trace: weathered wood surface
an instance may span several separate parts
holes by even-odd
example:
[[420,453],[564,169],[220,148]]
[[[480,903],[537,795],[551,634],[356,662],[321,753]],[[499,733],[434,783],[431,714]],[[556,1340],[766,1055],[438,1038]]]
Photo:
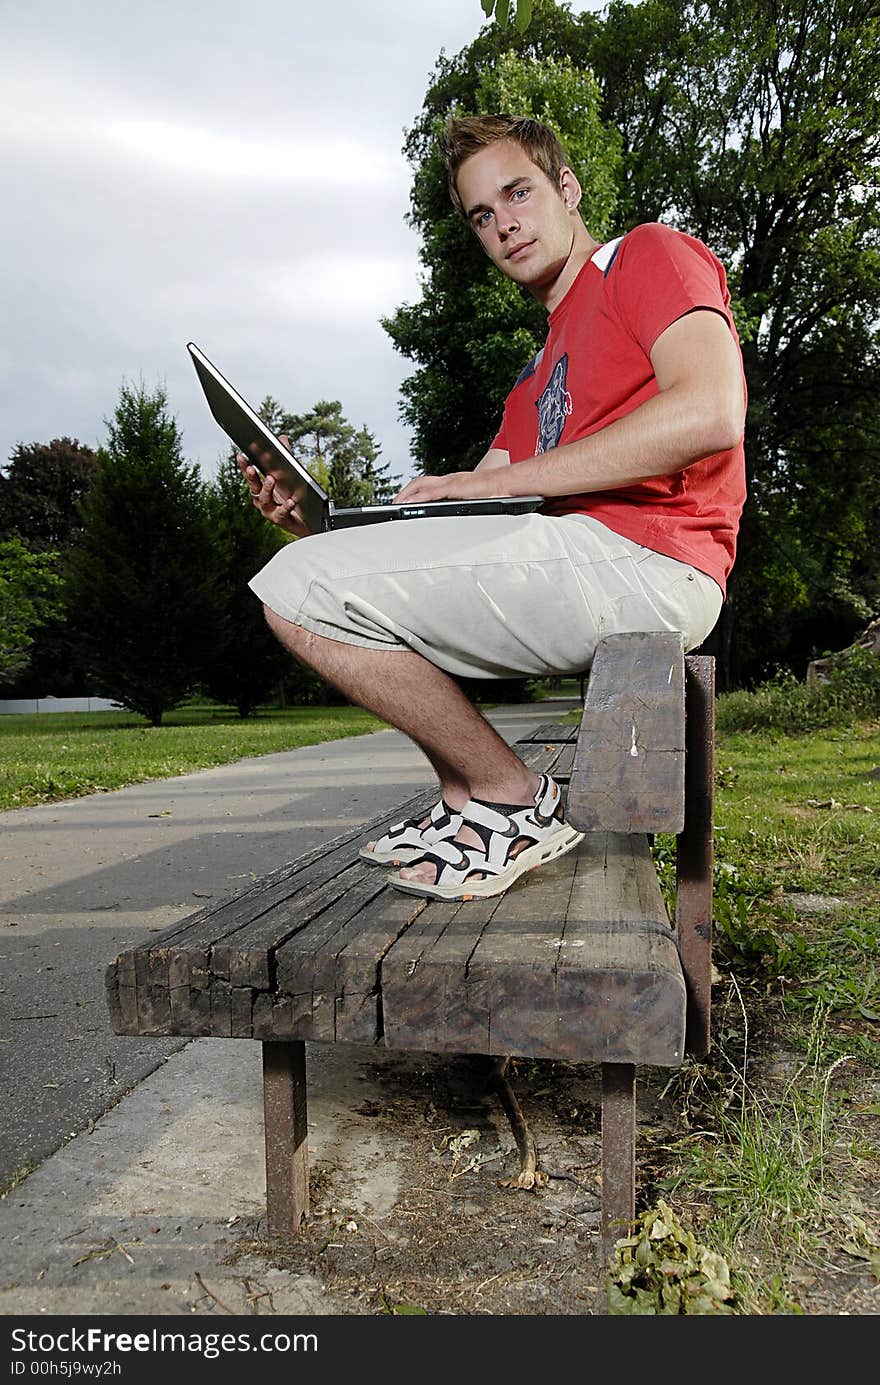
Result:
[[714,660],[711,656],[688,656],[686,660],[687,734],[686,761],[686,810],[684,831],[678,836],[676,862],[676,929],[688,993],[686,1051],[693,1056],[702,1056],[709,1052],[711,1028],[711,965],[713,906],[714,707],[715,695]]
[[568,797],[568,819],[581,830],[635,833],[679,833],[684,823],[685,724],[683,639],[679,634],[633,634],[610,636],[599,643],[591,669],[571,773]]
[[[116,1033],[240,1037],[274,1041],[307,1039],[447,1051],[532,1055],[595,1061],[681,1062],[685,983],[645,838],[592,835],[573,852],[522,879],[501,898],[454,903],[429,902],[387,887],[387,871],[358,860],[357,849],[391,822],[431,807],[432,795],[417,795],[394,813],[334,840],[229,899],[203,909],[118,957],[107,970],[107,996]],[[517,748],[531,765],[559,775],[560,758],[573,749],[557,734]]]
[[523,879],[498,899],[431,906],[397,942],[381,964],[383,1042],[387,1047],[530,1056],[593,1062],[634,1062],[676,1066],[684,1052],[685,987],[679,959],[645,838],[591,833],[578,848]]
[[[304,1026],[308,1037],[375,1041],[377,999],[376,968],[385,951],[425,903],[384,888],[385,871],[358,861],[359,847],[402,818],[428,813],[435,792],[422,791],[387,813],[316,848],[254,882],[251,886],[176,922],[141,945],[120,954],[107,970],[106,988],[114,1031],[123,1034],[180,1034],[272,1038],[274,1025]],[[537,772],[554,772],[571,747],[552,743],[521,746],[520,755]],[[320,957],[307,984],[297,979],[302,954]],[[278,966],[293,990],[279,995],[275,981]]]

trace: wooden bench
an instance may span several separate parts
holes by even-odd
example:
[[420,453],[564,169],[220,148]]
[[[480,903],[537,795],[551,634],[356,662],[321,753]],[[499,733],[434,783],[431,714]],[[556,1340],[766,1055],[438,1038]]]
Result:
[[[543,725],[515,746],[524,761],[568,784],[567,818],[587,834],[577,849],[523,878],[499,898],[452,903],[419,899],[386,886],[386,871],[358,860],[358,848],[394,821],[429,810],[434,795],[422,792],[381,817],[281,867],[235,896],[209,906],[118,956],[106,972],[107,993],[114,1031],[119,1034],[234,1037],[262,1042],[268,1230],[274,1238],[295,1235],[308,1211],[305,1043],[344,1043],[444,1053],[531,1057],[602,1065],[602,1242],[606,1259],[636,1213],[635,1076],[638,1065],[674,1067],[709,1048],[712,900],[713,660],[684,654],[679,635],[633,635],[609,637],[600,644],[590,674],[580,726]],[[664,904],[649,844],[657,833],[676,835],[677,899],[672,922]]]

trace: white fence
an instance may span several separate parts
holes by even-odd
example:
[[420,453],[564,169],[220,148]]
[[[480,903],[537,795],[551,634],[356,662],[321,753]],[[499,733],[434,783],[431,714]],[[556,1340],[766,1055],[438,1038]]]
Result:
[[96,697],[80,697],[58,698],[50,696],[45,698],[31,699],[0,700],[0,715],[11,714],[25,714],[63,712],[77,712],[121,710],[119,703]]

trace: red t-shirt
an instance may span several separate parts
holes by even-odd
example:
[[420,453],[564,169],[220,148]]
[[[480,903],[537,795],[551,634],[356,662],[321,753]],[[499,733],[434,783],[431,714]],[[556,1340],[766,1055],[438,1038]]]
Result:
[[[659,392],[649,354],[658,336],[673,322],[695,308],[712,308],[724,316],[738,345],[723,265],[701,241],[657,223],[646,223],[604,246],[583,267],[567,294],[550,315],[546,344],[522,373],[506,401],[502,424],[492,446],[508,451],[512,464],[594,433],[628,413]],[[548,514],[584,513],[645,547],[690,564],[713,577],[723,590],[735,557],[737,529],[746,494],[743,441],[734,448],[698,460],[681,471],[610,490],[550,498],[541,509]]]

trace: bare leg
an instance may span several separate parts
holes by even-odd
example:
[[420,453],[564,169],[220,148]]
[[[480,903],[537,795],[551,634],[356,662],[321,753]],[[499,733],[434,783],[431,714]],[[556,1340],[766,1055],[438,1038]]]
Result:
[[523,805],[532,803],[539,781],[455,684],[444,672],[413,651],[375,651],[317,635],[265,608],[267,623],[285,647],[358,704],[407,734],[423,751],[439,776],[443,793],[451,807],[460,808],[467,797]]

